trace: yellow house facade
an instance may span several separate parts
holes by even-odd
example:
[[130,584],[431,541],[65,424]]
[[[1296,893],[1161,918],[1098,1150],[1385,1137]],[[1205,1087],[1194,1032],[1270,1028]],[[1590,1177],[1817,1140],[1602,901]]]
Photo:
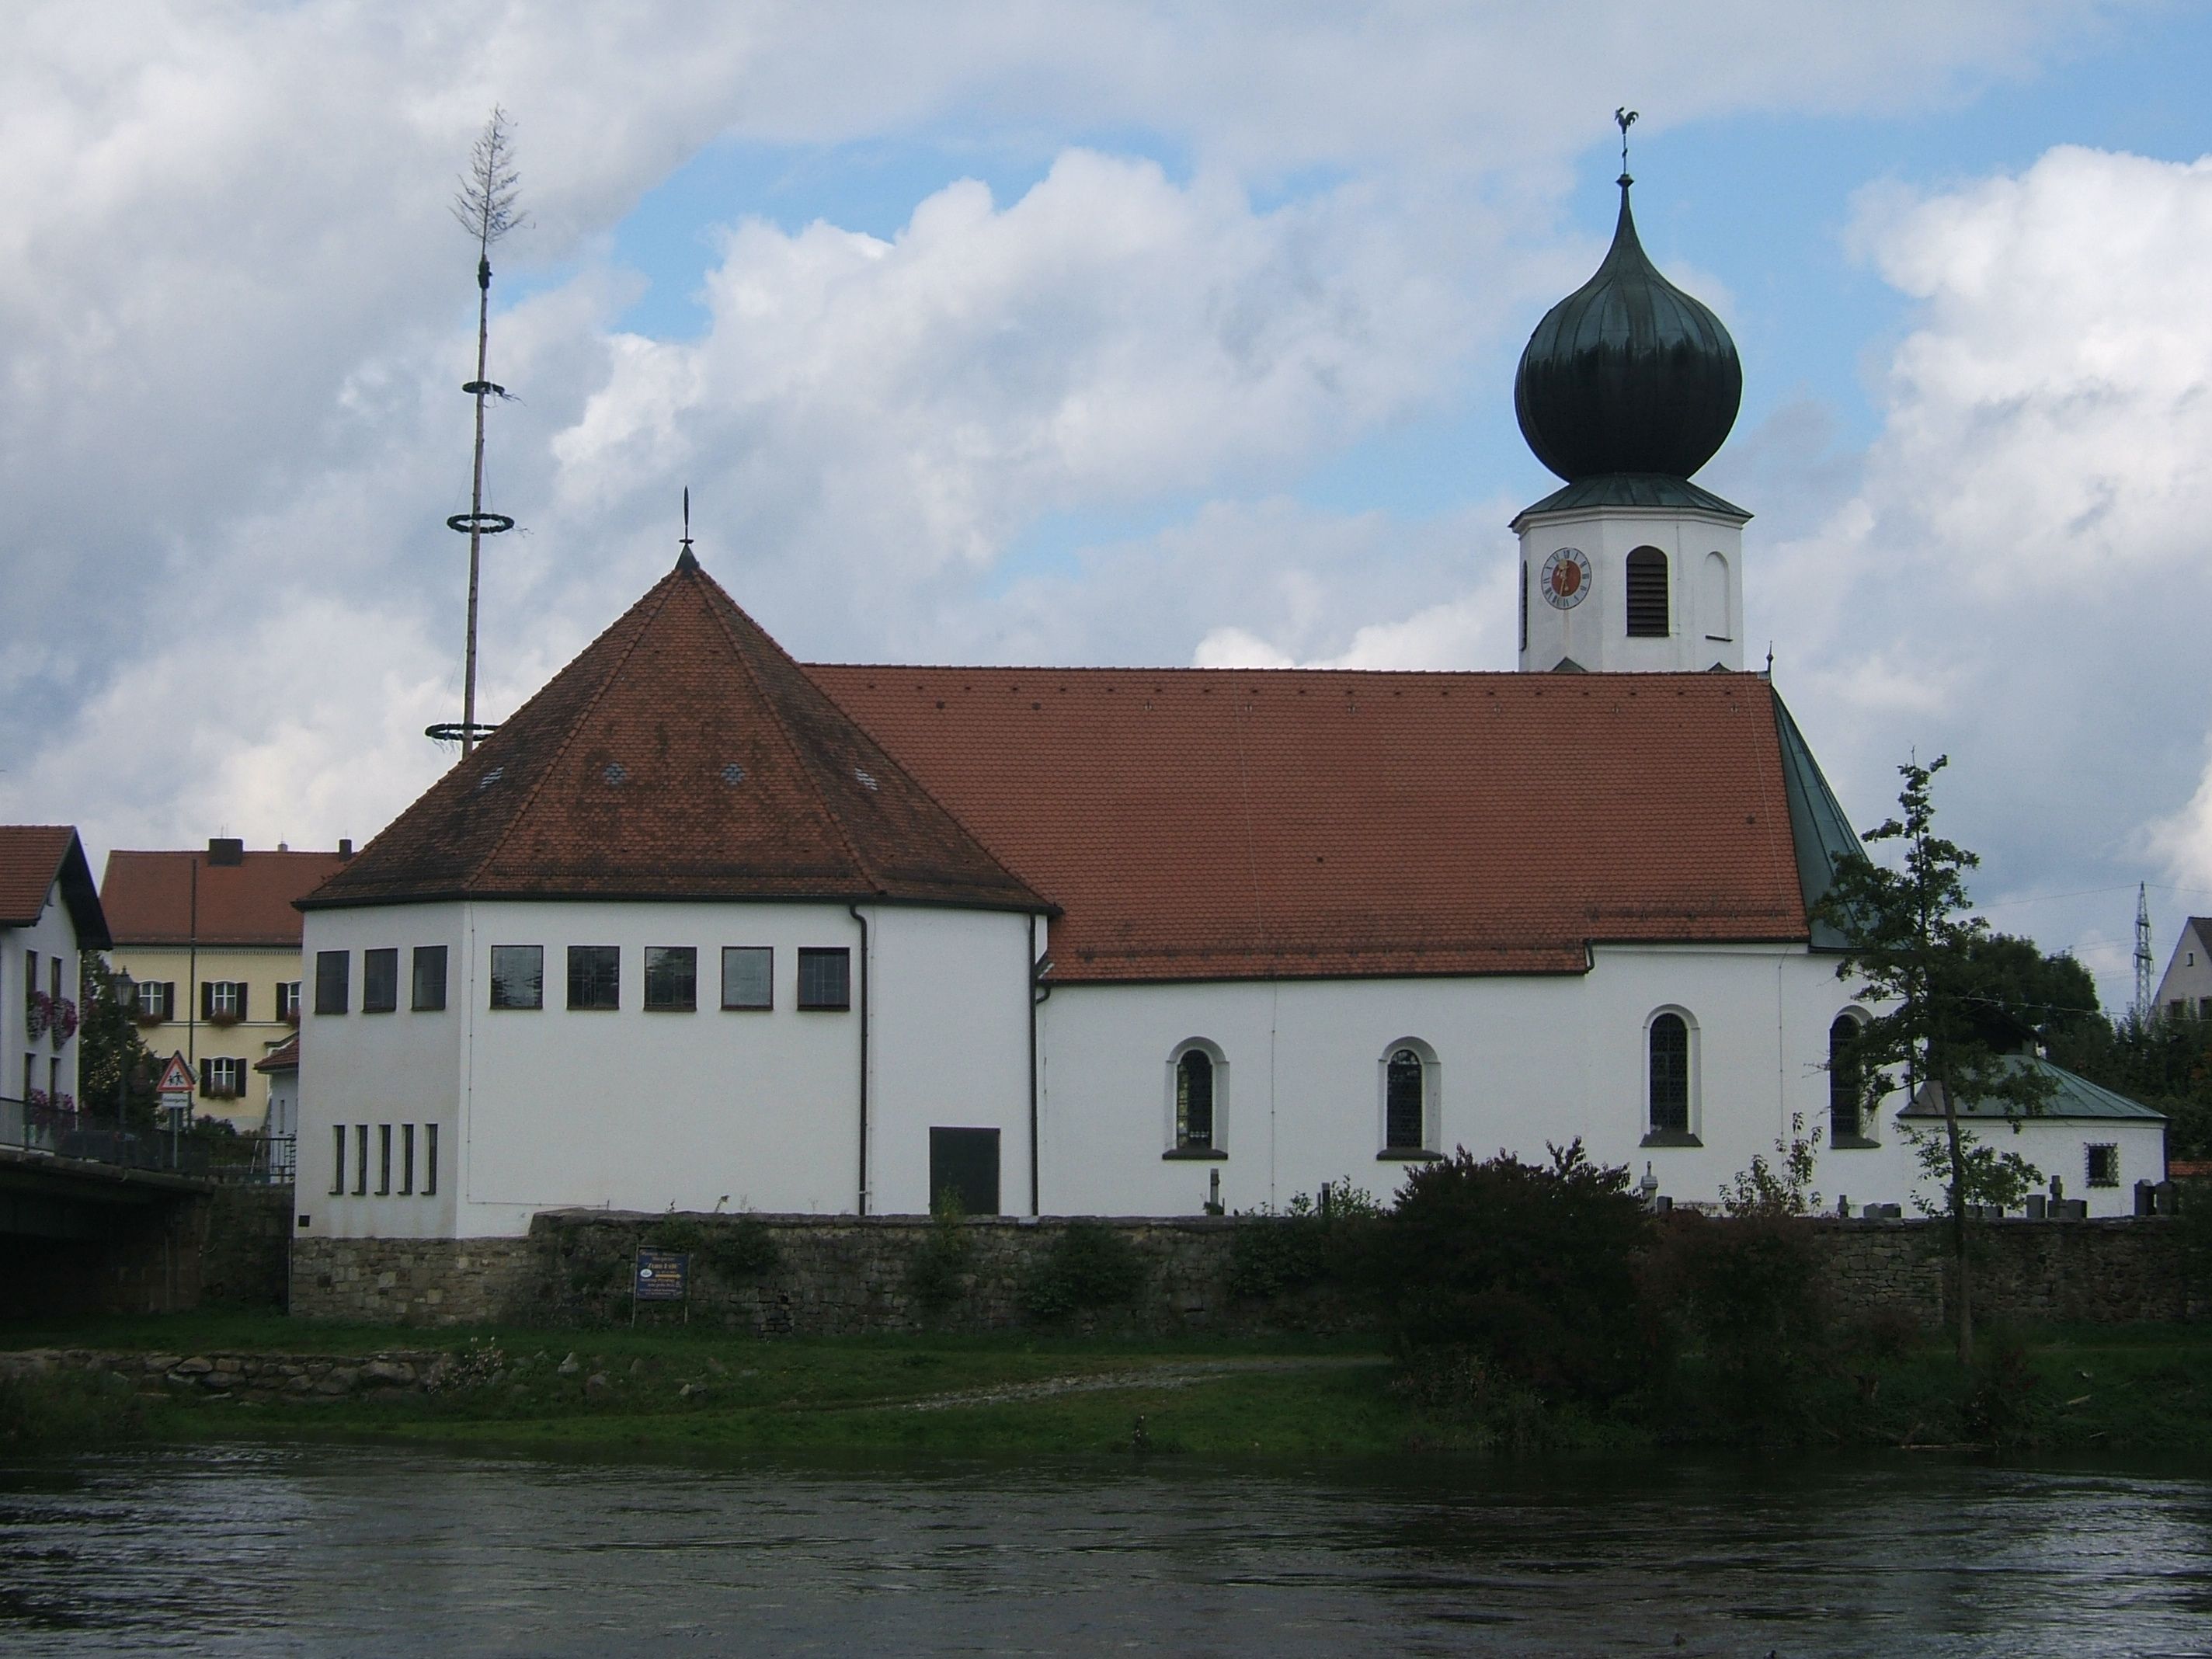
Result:
[[292,902],[318,885],[351,856],[349,842],[333,851],[249,851],[235,838],[215,838],[204,852],[115,850],[108,857],[100,893],[112,940],[110,965],[136,981],[138,1024],[143,1039],[158,1057],[183,1054],[197,1079],[197,1113],[228,1122],[241,1132],[260,1132],[267,1121],[270,1074],[256,1068],[299,1030],[301,916]]

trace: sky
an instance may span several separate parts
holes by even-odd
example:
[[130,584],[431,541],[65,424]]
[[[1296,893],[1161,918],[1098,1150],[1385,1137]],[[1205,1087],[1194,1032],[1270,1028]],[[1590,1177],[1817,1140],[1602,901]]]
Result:
[[1974,892],[1991,922],[2087,961],[2110,1005],[2128,1001],[2136,884],[2148,883],[2160,966],[2186,914],[2212,911],[2212,687],[2203,644],[2212,593],[2212,139],[2199,83],[2212,55],[2212,8],[2109,0],[1334,6],[1026,0],[935,5],[240,3],[108,0],[9,7],[0,44],[0,821],[76,823],[89,848],[366,841],[452,763],[422,729],[459,714],[466,543],[443,526],[468,501],[475,252],[446,209],[489,108],[512,113],[529,223],[495,249],[488,504],[519,522],[486,553],[480,701],[489,719],[517,706],[668,567],[687,485],[702,562],[802,659],[1509,669],[1514,662],[1514,513],[1553,488],[1513,423],[1512,368],[1540,315],[1594,269],[1613,227],[1616,106],[1631,106],[1638,221],[1654,260],[1724,318],[1745,364],[1743,413],[1700,482],[1746,507],[1746,623],[1855,822],[1887,814],[1902,761],[1944,754],[1941,826],[1983,856]]

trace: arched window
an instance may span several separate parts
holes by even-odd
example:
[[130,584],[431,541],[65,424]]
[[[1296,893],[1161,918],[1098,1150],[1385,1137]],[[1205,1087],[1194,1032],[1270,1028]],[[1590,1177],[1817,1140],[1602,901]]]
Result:
[[1632,550],[1626,559],[1626,632],[1629,637],[1667,637],[1670,634],[1668,559],[1660,549],[1646,545]]
[[1385,1074],[1385,1146],[1390,1151],[1422,1151],[1425,1145],[1426,1102],[1425,1068],[1420,1055],[1408,1047],[1395,1050],[1387,1060]]
[[1828,1065],[1831,1121],[1829,1144],[1832,1147],[1864,1139],[1863,1109],[1864,1071],[1856,1046],[1861,1028],[1859,1020],[1848,1012],[1838,1015],[1830,1027]]
[[1649,1128],[1653,1134],[1686,1135],[1690,1131],[1691,1064],[1689,1025],[1680,1014],[1663,1012],[1652,1018],[1649,1029]]
[[1175,1062],[1176,1143],[1177,1150],[1207,1150],[1215,1147],[1215,1066],[1212,1056],[1202,1048],[1190,1048]]
[[1731,610],[1728,562],[1724,556],[1717,550],[1707,553],[1703,562],[1703,581],[1699,604],[1704,629],[1708,640],[1731,641],[1735,635]]

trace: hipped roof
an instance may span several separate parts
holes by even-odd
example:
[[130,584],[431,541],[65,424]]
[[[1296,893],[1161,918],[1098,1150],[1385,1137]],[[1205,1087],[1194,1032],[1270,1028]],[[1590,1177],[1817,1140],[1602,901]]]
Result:
[[346,857],[334,851],[246,851],[237,864],[216,863],[200,850],[115,850],[109,854],[100,890],[115,939],[124,946],[226,945],[297,951],[301,942],[301,918],[294,902],[345,865]]
[[336,874],[300,903],[308,908],[460,897],[877,900],[1034,910],[1050,908],[987,851],[706,574],[687,551],[672,571]]
[[[1557,675],[1310,671],[997,669],[816,665],[808,671],[1024,881],[1065,908],[1051,930],[1052,976],[1060,981],[1583,971],[1589,941],[1710,943],[1808,939],[1808,874],[1826,884],[1825,854],[1802,866],[1792,819],[1839,817],[1807,751],[1801,777],[1785,763],[1779,701],[1762,678],[1747,673]],[[1816,786],[1819,801],[1796,802],[1792,789]]]
[[58,881],[81,949],[105,949],[111,942],[105,915],[76,830],[69,825],[0,825],[0,927],[28,927],[37,922]]

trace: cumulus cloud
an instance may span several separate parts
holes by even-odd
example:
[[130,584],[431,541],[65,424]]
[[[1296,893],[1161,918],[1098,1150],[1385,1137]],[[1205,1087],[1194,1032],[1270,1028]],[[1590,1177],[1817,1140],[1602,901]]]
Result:
[[[2151,877],[2212,887],[2212,774],[2205,771],[2212,695],[2197,667],[2212,581],[2203,527],[2212,520],[2212,316],[2202,304],[2201,272],[2212,264],[2212,160],[2183,164],[2061,147],[2022,173],[1923,196],[1886,187],[1863,198],[1855,238],[1863,253],[1917,308],[1882,380],[1884,423],[1855,488],[1817,530],[1747,563],[1747,607],[1787,641],[1783,680],[1849,800],[1870,819],[1893,793],[1890,768],[1911,749],[1955,755],[1946,784],[1958,839],[1995,854],[1982,878],[1991,896]],[[2073,912],[2005,913],[2005,925],[2101,939],[2098,966],[2120,968],[2117,930],[2090,917],[2127,901],[2101,895]]]
[[[496,544],[486,573],[486,707],[508,708],[618,610],[671,554],[677,488],[694,482],[724,534],[709,562],[794,646],[815,653],[1189,661],[1231,637],[1295,661],[1504,661],[1481,556],[1498,545],[1498,507],[1414,523],[1292,507],[1283,497],[1307,466],[1444,398],[1510,311],[1566,275],[1552,220],[1566,161],[1603,130],[1589,86],[1664,82],[1675,122],[1748,108],[1916,106],[2033,66],[2105,9],[2087,0],[1705,8],[1401,9],[1384,27],[1327,6],[1181,9],[1108,0],[1046,5],[532,5],[475,0],[399,14],[329,0],[268,9],[121,0],[16,8],[0,34],[0,581],[10,623],[0,645],[0,817],[77,819],[95,842],[196,840],[213,828],[324,842],[386,819],[441,764],[419,727],[458,713],[459,550],[441,520],[465,501],[471,285],[444,202],[488,105],[516,110],[533,232],[507,245],[499,298],[533,264],[538,292],[499,316],[495,372],[520,395],[495,414],[494,503],[525,526]],[[781,231],[732,208],[705,283],[708,333],[676,343],[616,330],[635,279],[607,264],[607,234],[647,191],[710,141],[827,145],[921,137],[1058,159],[1013,200],[948,178],[888,240],[823,223]],[[1076,141],[1104,131],[1188,160],[1173,173]]]

